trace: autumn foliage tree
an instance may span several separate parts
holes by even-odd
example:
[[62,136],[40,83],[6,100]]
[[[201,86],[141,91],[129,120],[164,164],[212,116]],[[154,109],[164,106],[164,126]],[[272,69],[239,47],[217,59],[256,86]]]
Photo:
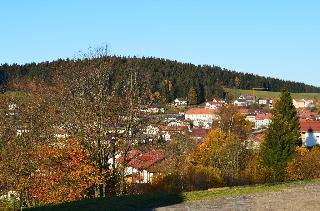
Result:
[[223,107],[218,110],[217,114],[219,118],[218,120],[213,123],[213,128],[218,128],[222,131],[230,135],[232,134],[236,135],[239,139],[244,140],[247,138],[250,133],[252,129],[252,123],[246,120],[244,115],[240,114],[239,111],[238,107],[235,106],[231,104]]
[[250,160],[252,156],[252,151],[248,149],[244,141],[240,139],[236,135],[227,133],[218,129],[212,129],[208,134],[205,140],[198,148],[194,153],[191,160],[191,163],[196,166],[201,166],[214,168],[216,172],[220,172],[220,175],[223,179],[223,183],[217,185],[225,184],[229,185],[241,183],[241,173],[246,169],[247,165]]
[[304,147],[300,147],[296,149],[296,152],[294,158],[290,161],[286,167],[287,179],[292,180],[298,180],[311,179],[320,178],[320,151],[319,147],[315,147],[310,150]]
[[194,87],[190,87],[188,94],[188,101],[189,105],[196,105],[198,102],[198,98],[197,93]]
[[201,166],[205,168],[211,168],[212,171],[218,173],[216,178],[221,177],[223,182],[217,185],[228,184],[226,185],[241,184],[243,181],[242,176],[247,167],[248,163],[250,163],[254,153],[253,149],[251,149],[246,141],[251,131],[252,126],[250,122],[246,121],[244,116],[239,113],[238,108],[232,105],[228,105],[217,111],[218,120],[213,123],[213,129],[210,130],[202,144],[196,149],[191,157],[191,163],[195,166]]
[[71,139],[64,140],[60,140],[50,145],[41,145],[37,147],[36,157],[38,165],[37,166],[37,170],[30,176],[30,189],[32,197],[37,201],[47,204],[53,204],[85,198],[89,196],[89,193],[96,184],[100,183],[99,179],[98,169],[91,161],[87,153],[77,140]]

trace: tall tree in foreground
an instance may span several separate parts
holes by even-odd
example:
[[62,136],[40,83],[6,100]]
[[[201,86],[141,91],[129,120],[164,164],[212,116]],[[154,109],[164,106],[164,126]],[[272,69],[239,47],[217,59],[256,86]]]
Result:
[[285,168],[290,160],[293,156],[295,151],[295,146],[301,146],[302,142],[300,135],[300,130],[299,121],[296,110],[292,102],[292,99],[290,93],[284,89],[281,94],[279,101],[277,102],[272,112],[273,115],[272,122],[266,132],[265,137],[265,141],[262,146],[261,154],[262,158],[262,162],[266,167],[270,167],[272,171],[272,176],[274,180],[280,181],[285,178]]

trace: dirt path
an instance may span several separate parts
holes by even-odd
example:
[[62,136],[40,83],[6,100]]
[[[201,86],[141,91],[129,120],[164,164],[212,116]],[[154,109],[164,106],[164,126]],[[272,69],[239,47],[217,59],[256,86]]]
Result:
[[309,184],[305,185],[301,185],[283,190],[278,192],[267,192],[254,194],[235,197],[215,199],[211,200],[188,202],[154,209],[154,210],[161,211],[200,210],[219,210],[226,211],[237,210],[241,211],[252,210],[293,210],[293,211],[308,210],[320,211],[320,184]]

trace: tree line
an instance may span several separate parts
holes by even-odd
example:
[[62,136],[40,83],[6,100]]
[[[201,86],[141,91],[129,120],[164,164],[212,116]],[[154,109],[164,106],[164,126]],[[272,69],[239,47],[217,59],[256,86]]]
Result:
[[97,58],[73,59],[58,60],[50,62],[34,63],[21,65],[15,64],[10,65],[4,64],[0,66],[0,88],[2,92],[7,91],[23,90],[31,86],[34,80],[43,81],[49,84],[54,80],[54,73],[62,69],[79,68],[85,67],[92,68],[103,63],[111,70],[108,80],[109,85],[112,90],[121,95],[125,87],[124,81],[128,80],[127,70],[135,70],[139,76],[139,80],[144,83],[140,90],[146,89],[146,92],[141,93],[143,99],[160,103],[167,103],[178,97],[187,97],[189,91],[193,88],[196,92],[197,98],[197,103],[201,103],[213,97],[225,97],[226,94],[224,88],[236,88],[243,89],[262,88],[272,91],[281,91],[284,87],[290,92],[297,93],[320,92],[320,88],[302,83],[255,75],[248,73],[243,73],[232,71],[213,65],[196,65],[163,59],[148,57],[137,58],[110,56],[105,56]]

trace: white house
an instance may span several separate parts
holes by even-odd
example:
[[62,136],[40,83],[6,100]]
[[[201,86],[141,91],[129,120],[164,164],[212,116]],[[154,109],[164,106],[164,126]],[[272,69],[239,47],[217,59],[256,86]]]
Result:
[[255,123],[256,119],[255,115],[251,114],[248,114],[245,119],[248,121],[253,122],[251,123]]
[[217,109],[223,107],[224,103],[222,102],[209,101],[205,103],[205,107],[211,109]]
[[259,98],[258,100],[258,104],[261,105],[269,105],[267,106],[272,107],[273,101],[272,99],[264,98]]
[[187,106],[188,102],[186,99],[180,98],[176,98],[174,101],[174,105],[177,106]]
[[184,121],[176,119],[171,121],[166,125],[173,127],[188,126],[190,126],[190,123],[188,121]]
[[237,100],[243,101],[242,100],[246,102],[248,104],[246,105],[251,105],[256,103],[256,96],[250,95],[240,95]]
[[238,99],[234,101],[233,104],[240,107],[244,107],[248,106],[248,102],[244,99]]
[[320,144],[320,121],[300,121],[300,125],[301,137],[303,142],[307,147],[311,147],[317,144]]
[[256,129],[265,128],[263,127],[268,127],[271,122],[272,122],[271,117],[272,119],[272,115],[268,113],[269,114],[257,114],[255,117],[255,124],[254,128]]
[[192,121],[194,123],[199,124],[200,122],[204,124],[204,125],[209,124],[211,124],[214,120],[218,119],[218,115],[217,117],[216,112],[214,109],[202,108],[192,108],[185,112],[185,119],[188,120]]
[[144,129],[143,134],[148,135],[152,135],[154,136],[158,134],[159,132],[159,128],[153,125],[149,125]]
[[297,99],[293,99],[293,104],[295,107],[296,108],[306,108],[310,107],[314,104],[313,100]]
[[302,99],[293,99],[293,104],[295,107],[296,108],[305,108],[305,101]]

